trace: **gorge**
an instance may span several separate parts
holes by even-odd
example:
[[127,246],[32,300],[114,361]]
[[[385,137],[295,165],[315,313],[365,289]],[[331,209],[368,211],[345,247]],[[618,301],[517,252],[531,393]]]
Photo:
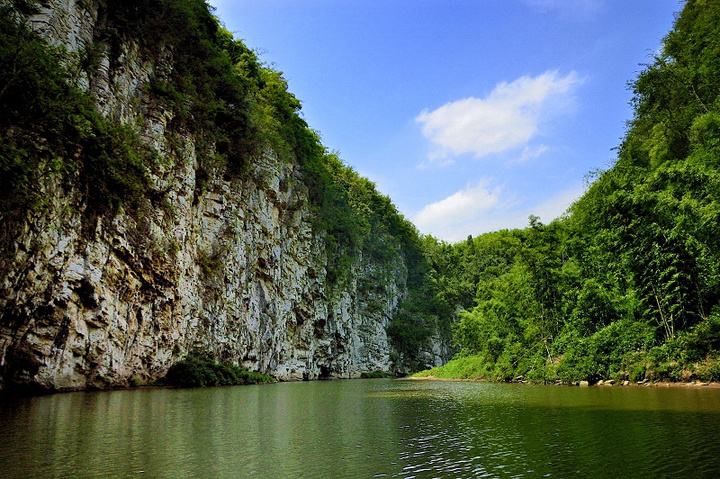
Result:
[[301,105],[281,73],[261,63],[256,53],[226,30],[204,1],[2,0],[0,56],[0,206],[0,389],[39,392],[151,385],[184,359],[199,356],[287,381],[414,373],[437,378],[572,384],[600,382],[720,381],[720,63],[720,5],[699,0],[686,2],[662,45],[631,86],[633,114],[610,167],[591,174],[586,191],[563,216],[546,224],[531,215],[528,228],[493,231],[451,244],[419,233],[386,196],[327,149],[301,115]]

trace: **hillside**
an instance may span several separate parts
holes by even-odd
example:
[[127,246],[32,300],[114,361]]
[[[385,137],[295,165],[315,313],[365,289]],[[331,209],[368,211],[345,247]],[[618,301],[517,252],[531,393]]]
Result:
[[442,284],[441,295],[461,301],[466,309],[454,329],[454,339],[461,352],[452,363],[421,375],[509,380],[519,377],[542,381],[596,381],[602,378],[681,381],[720,380],[720,88],[720,3],[697,0],[687,2],[654,61],[646,67],[633,84],[635,115],[619,148],[616,163],[606,171],[597,173],[587,192],[563,218],[546,225],[531,217],[528,229],[487,234],[457,245],[435,244],[429,255]]

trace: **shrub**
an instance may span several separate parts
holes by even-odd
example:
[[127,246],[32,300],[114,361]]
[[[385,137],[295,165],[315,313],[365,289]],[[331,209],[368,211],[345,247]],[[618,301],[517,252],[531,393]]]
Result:
[[621,320],[613,323],[589,337],[580,339],[577,343],[569,346],[558,368],[558,376],[564,381],[586,380],[593,381],[618,375],[620,372],[624,357],[630,353],[646,350],[651,346],[654,340],[654,332],[653,328],[644,323],[628,320]]
[[206,355],[193,354],[171,366],[163,381],[164,384],[179,387],[204,387],[238,385],[269,383],[276,380],[267,374],[252,371],[230,364],[217,362]]

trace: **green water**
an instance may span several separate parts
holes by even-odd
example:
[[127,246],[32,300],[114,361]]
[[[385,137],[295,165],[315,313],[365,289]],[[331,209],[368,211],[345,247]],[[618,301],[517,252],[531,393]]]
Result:
[[720,389],[584,388],[468,383],[359,380],[298,383],[191,390],[162,389],[68,394],[0,401],[0,478],[123,477],[263,477],[272,478],[425,477],[720,477]]

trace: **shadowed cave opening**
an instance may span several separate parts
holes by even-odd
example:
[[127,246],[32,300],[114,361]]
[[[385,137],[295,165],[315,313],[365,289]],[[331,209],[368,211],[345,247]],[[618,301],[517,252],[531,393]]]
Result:
[[331,378],[331,371],[329,367],[324,365],[320,366],[320,372],[318,378],[320,380],[327,380]]

